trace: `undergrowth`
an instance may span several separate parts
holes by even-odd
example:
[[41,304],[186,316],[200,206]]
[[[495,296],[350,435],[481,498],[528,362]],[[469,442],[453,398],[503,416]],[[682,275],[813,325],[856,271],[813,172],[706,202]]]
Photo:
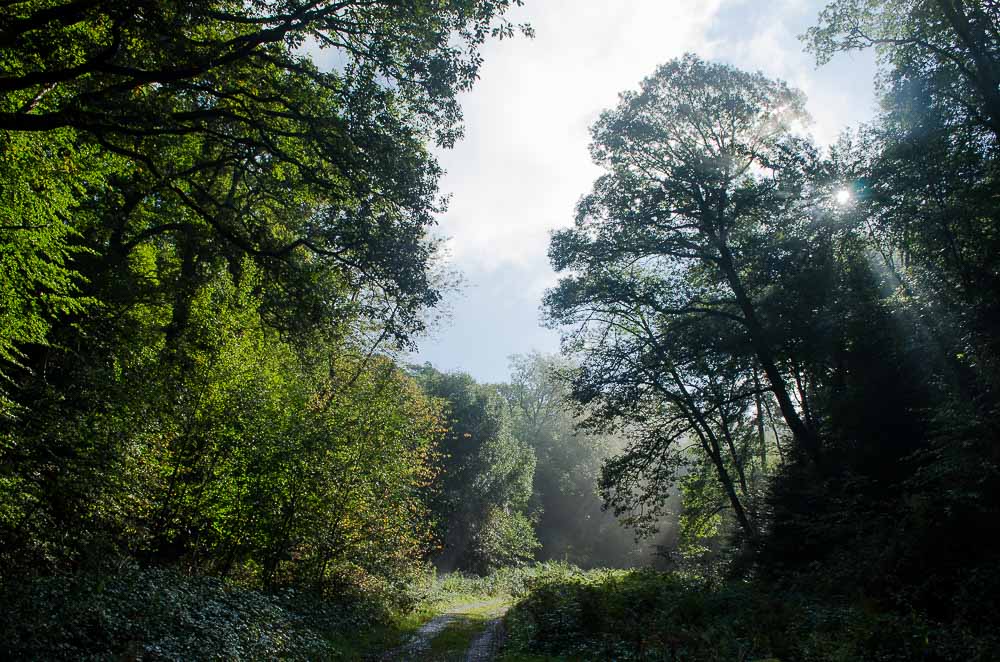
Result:
[[135,659],[152,660],[249,659],[360,660],[396,646],[426,621],[456,605],[496,599],[505,602],[525,594],[531,583],[571,573],[570,566],[551,564],[503,569],[487,577],[429,572],[417,577],[410,585],[374,590],[372,581],[353,586],[348,580],[321,594],[288,588],[266,593],[217,578],[187,575],[167,568],[142,568],[130,562],[72,574],[41,577],[7,576],[0,585],[0,659],[89,660]]
[[528,582],[528,590],[506,617],[508,637],[504,660],[691,660],[698,661],[765,660],[849,662],[859,660],[901,661],[920,660],[991,660],[998,642],[934,623],[921,614],[877,611],[866,605],[843,602],[819,602],[817,596],[779,590],[739,580],[715,581],[681,574],[638,570],[628,571],[600,570],[544,576]]
[[351,597],[342,601],[289,589],[267,594],[209,577],[191,577],[168,569],[127,566],[118,570],[46,577],[6,579],[0,588],[4,609],[0,610],[0,659],[89,660],[120,659],[166,660],[233,659],[352,659],[357,645],[347,633],[372,632],[388,626],[392,614],[378,602]]

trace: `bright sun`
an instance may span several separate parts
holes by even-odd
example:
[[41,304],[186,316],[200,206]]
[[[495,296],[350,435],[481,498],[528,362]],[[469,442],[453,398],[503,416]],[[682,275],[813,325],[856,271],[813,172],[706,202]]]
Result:
[[841,189],[836,193],[835,198],[837,204],[842,206],[847,204],[851,201],[852,195],[851,191],[848,189]]

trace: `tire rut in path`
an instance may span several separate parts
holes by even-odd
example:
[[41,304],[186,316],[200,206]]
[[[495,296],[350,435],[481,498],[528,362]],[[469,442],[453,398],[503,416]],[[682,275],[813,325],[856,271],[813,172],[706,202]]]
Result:
[[500,618],[494,618],[487,622],[485,628],[471,643],[465,658],[465,662],[489,662],[494,659],[502,642],[503,634],[503,624]]

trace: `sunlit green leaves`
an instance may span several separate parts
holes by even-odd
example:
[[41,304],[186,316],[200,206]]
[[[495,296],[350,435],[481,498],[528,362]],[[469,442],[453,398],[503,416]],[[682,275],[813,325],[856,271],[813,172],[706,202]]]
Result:
[[81,296],[81,277],[72,267],[73,257],[83,251],[73,221],[75,216],[86,213],[81,208],[84,198],[102,190],[109,175],[122,170],[122,160],[91,147],[77,145],[75,131],[64,129],[41,137],[7,132],[2,134],[0,149],[0,360],[17,365],[21,358],[20,345],[46,343],[48,330],[55,320],[79,313],[95,301]]

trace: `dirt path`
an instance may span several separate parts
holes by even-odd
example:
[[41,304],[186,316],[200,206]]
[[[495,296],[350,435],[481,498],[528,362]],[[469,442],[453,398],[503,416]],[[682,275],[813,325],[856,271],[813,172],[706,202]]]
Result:
[[[459,604],[452,607],[446,612],[430,620],[415,632],[405,644],[387,653],[380,659],[384,662],[396,662],[424,660],[429,661],[444,661],[489,662],[494,659],[501,640],[502,626],[500,618],[507,609],[505,601],[501,599]],[[438,636],[446,634],[449,628],[463,631],[482,627],[480,631],[473,636],[467,648],[463,645],[461,649],[449,648],[434,650],[433,642]],[[484,615],[490,615],[488,619],[484,620]],[[461,643],[461,635],[459,639],[456,643]]]
[[407,643],[385,654],[382,659],[386,662],[418,659],[429,653],[431,640],[458,618],[457,614],[447,613],[436,617],[425,624],[415,632]]

